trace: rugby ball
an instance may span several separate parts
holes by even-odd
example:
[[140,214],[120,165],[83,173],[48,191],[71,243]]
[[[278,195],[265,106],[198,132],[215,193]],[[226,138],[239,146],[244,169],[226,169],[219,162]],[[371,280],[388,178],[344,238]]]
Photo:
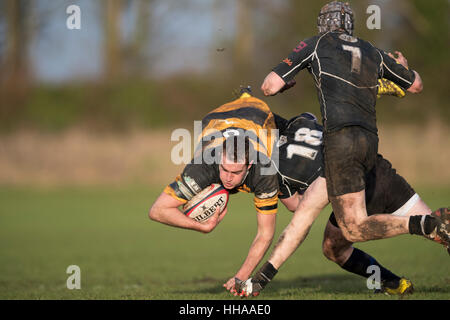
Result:
[[190,218],[199,222],[204,222],[208,220],[215,212],[217,207],[220,207],[220,213],[224,210],[227,204],[229,197],[229,193],[222,185],[218,184],[213,184],[208,187],[204,189],[196,195],[189,201],[183,206],[183,210],[184,214]]

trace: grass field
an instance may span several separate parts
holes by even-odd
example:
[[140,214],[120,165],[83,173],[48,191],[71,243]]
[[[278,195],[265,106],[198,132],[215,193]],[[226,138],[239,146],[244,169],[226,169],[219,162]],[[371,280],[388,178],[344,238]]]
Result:
[[[106,188],[66,188],[42,189],[1,187],[0,195],[0,299],[237,299],[223,289],[222,285],[241,265],[256,231],[255,215],[251,195],[241,194],[231,197],[227,216],[215,231],[206,235],[191,231],[173,228],[150,221],[147,216],[148,208],[161,190],[142,187]],[[291,259],[283,266],[275,279],[257,299],[395,299],[399,298],[372,294],[366,287],[365,279],[348,273],[325,259],[321,252],[321,241],[324,226],[330,211],[328,207],[315,223],[308,238]],[[450,299],[450,262],[448,254],[442,247],[419,237],[406,235],[397,238],[370,242],[358,245],[395,273],[409,277],[415,285],[416,293],[406,299]],[[448,187],[441,189],[416,189],[432,208],[448,205],[450,191]],[[78,265],[81,269],[81,290],[68,290],[66,268],[70,265]],[[290,214],[283,207],[279,213],[276,238],[289,220]]]

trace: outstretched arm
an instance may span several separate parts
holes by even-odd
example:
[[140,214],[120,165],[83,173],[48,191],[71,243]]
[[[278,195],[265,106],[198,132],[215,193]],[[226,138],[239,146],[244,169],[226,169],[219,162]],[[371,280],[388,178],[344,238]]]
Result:
[[204,233],[208,233],[212,231],[223,218],[227,211],[226,207],[220,214],[220,210],[219,206],[213,216],[205,222],[201,223],[187,217],[177,208],[184,203],[163,192],[161,194],[152,206],[149,212],[149,218],[152,220],[175,227],[194,230]]
[[241,279],[245,279],[249,278],[251,274],[262,259],[272,242],[275,231],[276,221],[276,214],[264,214],[258,213],[257,215],[258,231],[251,245],[247,256],[243,264],[236,274],[223,285],[226,289],[234,293],[235,278]]
[[299,247],[306,237],[314,221],[327,204],[329,203],[327,193],[325,178],[319,177],[312,183],[304,194],[297,207],[291,221],[285,229],[279,239],[272,253],[270,258],[253,277],[245,281],[237,281],[236,288],[238,294],[242,296],[247,296],[251,295],[255,296],[259,295],[260,291],[271,281],[281,266],[295,251]]

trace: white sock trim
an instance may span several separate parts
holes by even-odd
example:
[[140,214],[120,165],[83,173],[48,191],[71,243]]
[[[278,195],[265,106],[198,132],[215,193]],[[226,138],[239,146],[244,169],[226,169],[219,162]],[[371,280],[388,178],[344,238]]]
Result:
[[426,235],[425,231],[424,230],[424,223],[426,216],[427,215],[423,215],[420,222],[422,234],[425,235]]

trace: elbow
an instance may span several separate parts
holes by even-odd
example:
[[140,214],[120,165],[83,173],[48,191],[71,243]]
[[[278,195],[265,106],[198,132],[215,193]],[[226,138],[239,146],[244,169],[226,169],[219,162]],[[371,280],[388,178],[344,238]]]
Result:
[[292,206],[286,206],[286,207],[291,213],[295,213],[296,207]]
[[[295,213],[296,209],[298,205],[298,201],[290,201],[290,198],[287,199],[289,200],[285,200],[283,199],[281,200],[284,205],[286,209],[292,213]],[[296,200],[295,197],[294,199]]]
[[301,200],[298,200],[293,203],[290,203],[288,207],[288,210],[292,212],[293,213],[295,213],[299,205],[300,201]]
[[421,81],[416,88],[414,93],[421,93],[423,90],[423,85]]
[[408,93],[409,92],[414,94],[421,93],[423,89],[423,85],[420,81],[420,83],[414,84],[408,89]]
[[415,71],[416,78],[414,82],[411,87],[407,90],[408,92],[416,94],[422,92],[423,90],[423,83],[419,74]]
[[423,85],[421,81],[419,88],[418,87],[418,92],[416,93],[419,93],[423,91]]
[[153,205],[150,209],[148,215],[149,219],[154,221],[158,221],[159,212],[158,208]]

